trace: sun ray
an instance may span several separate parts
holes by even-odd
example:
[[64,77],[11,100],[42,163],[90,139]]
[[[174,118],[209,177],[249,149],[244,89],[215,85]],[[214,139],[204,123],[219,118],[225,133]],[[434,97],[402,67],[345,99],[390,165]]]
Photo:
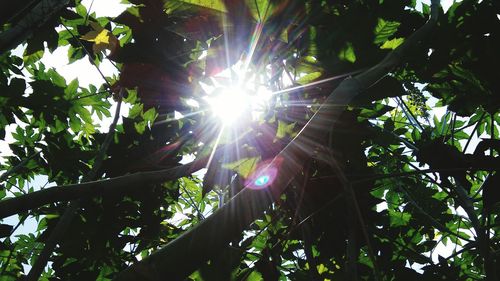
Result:
[[171,122],[180,120],[185,118],[194,116],[205,112],[209,110],[207,109],[202,109],[204,110],[200,110],[192,112],[190,112],[185,114],[183,113],[179,113],[183,116],[179,118],[173,117],[175,118],[167,118],[163,120],[157,121],[153,124],[156,125],[158,125]]
[[365,70],[363,69],[359,70],[340,75],[334,76],[316,81],[303,85],[301,85],[280,90],[272,92],[272,95],[276,95],[290,92],[310,87],[325,83],[347,77],[361,72]]
[[214,146],[210,154],[209,158],[207,162],[206,168],[208,168],[210,166],[216,151],[222,135],[224,131],[226,125],[222,124],[220,131],[218,135],[214,144]]

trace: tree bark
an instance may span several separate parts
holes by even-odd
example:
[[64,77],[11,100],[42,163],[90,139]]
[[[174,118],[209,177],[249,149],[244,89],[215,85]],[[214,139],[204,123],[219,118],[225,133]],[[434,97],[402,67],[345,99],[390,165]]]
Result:
[[69,3],[69,0],[42,0],[34,7],[18,22],[15,25],[0,33],[0,54],[8,51],[16,47],[29,38],[36,29],[48,21],[51,17],[57,13]]
[[155,183],[173,180],[189,175],[205,167],[208,158],[202,158],[202,159],[180,166],[168,169],[146,172],[141,172],[109,179],[89,182],[85,183],[51,187],[41,190],[16,197],[5,199],[0,202],[0,219],[16,214],[43,206],[51,203],[69,201],[81,198],[100,195],[111,194],[125,194],[132,189],[136,189],[147,183]]

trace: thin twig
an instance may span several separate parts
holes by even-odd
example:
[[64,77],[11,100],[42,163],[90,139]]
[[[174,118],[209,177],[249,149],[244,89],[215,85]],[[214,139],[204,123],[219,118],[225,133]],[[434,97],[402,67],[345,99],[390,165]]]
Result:
[[472,139],[472,138],[479,126],[486,113],[487,112],[483,112],[479,119],[478,120],[469,137],[463,149],[462,153],[465,154],[466,151]]
[[86,48],[81,41],[81,39],[75,36],[73,32],[61,21],[61,24],[72,37],[73,39],[77,41],[80,46],[87,55],[88,56],[90,61],[94,66],[101,76],[105,82],[105,83],[108,87],[108,88],[111,92],[112,87],[110,83],[107,79],[105,75],[103,73],[99,68],[93,59],[90,53]]
[[397,97],[398,103],[400,103],[400,105],[407,118],[411,123],[412,121],[416,124],[412,124],[417,127],[422,131],[424,130],[424,129],[420,123],[417,118],[412,112],[410,108],[409,108],[401,97]]
[[198,219],[202,220],[204,219],[204,215],[203,214],[199,209],[198,207],[192,199],[191,195],[182,184],[180,186],[187,195],[188,200],[187,203],[196,211],[198,215]]
[[411,204],[422,214],[429,219],[435,228],[442,232],[445,232],[451,235],[469,242],[473,242],[473,241],[466,237],[461,235],[460,234],[459,232],[455,233],[435,219],[422,208],[413,198],[409,193],[402,185],[398,185],[398,188],[404,193]]
[[9,178],[11,174],[16,173],[16,172],[27,164],[27,162],[39,154],[40,154],[41,151],[37,151],[39,152],[34,153],[20,161],[17,165],[13,167],[9,170],[0,175],[0,183],[1,183]]

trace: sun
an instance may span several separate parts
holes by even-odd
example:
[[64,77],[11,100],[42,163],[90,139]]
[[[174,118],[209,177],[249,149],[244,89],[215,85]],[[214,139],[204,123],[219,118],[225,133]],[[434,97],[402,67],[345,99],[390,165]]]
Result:
[[225,125],[231,125],[240,118],[244,116],[248,116],[251,112],[250,96],[246,93],[246,89],[242,87],[236,86],[232,86],[228,87],[222,87],[215,89],[213,93],[206,98],[211,108],[212,113]]
[[[262,74],[254,74],[250,76],[242,74],[241,65],[237,64],[232,68],[222,72],[210,82],[213,86],[201,83],[206,93],[205,99],[209,106],[213,116],[215,117],[226,126],[234,126],[242,121],[256,121],[267,111],[272,94],[266,85],[257,83],[257,78]],[[238,79],[233,79],[230,75],[236,75]]]

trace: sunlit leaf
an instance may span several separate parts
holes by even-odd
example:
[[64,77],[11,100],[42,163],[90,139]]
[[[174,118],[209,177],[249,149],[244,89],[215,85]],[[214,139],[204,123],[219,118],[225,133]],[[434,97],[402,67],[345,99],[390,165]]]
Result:
[[338,57],[343,60],[353,63],[356,61],[356,55],[353,46],[350,42],[347,42],[345,47],[340,51]]
[[320,72],[313,72],[305,75],[298,79],[297,78],[297,83],[303,85],[304,85],[308,84],[312,82],[320,77],[321,77],[322,73]]
[[397,30],[401,23],[392,21],[387,21],[381,18],[379,18],[376,26],[374,32],[375,36],[374,43],[377,44],[381,44],[387,41]]
[[259,161],[260,161],[260,157],[251,157],[249,158],[244,158],[231,163],[226,163],[222,165],[222,167],[228,169],[232,170],[236,172],[240,175],[245,178],[249,176],[255,169],[256,168]]
[[96,53],[106,50],[114,51],[119,45],[118,40],[115,35],[108,30],[105,29],[97,23],[93,22],[89,22],[93,30],[89,32],[82,36],[82,39],[90,42],[94,42],[93,47],[93,51]]
[[404,42],[404,38],[395,38],[384,42],[380,48],[383,49],[395,49]]

